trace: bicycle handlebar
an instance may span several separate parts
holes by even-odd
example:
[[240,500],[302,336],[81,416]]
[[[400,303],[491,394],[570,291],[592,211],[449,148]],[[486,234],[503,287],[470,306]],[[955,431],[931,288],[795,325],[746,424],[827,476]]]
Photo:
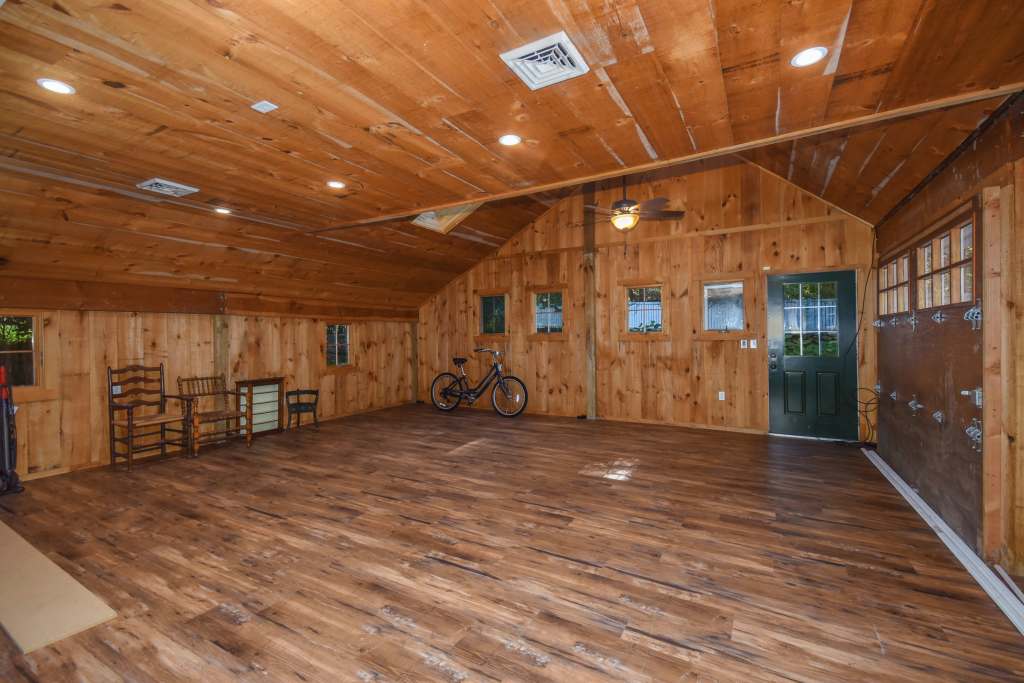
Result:
[[500,351],[484,347],[479,347],[473,350],[476,353],[481,353],[485,352],[493,354],[499,354],[500,356]]

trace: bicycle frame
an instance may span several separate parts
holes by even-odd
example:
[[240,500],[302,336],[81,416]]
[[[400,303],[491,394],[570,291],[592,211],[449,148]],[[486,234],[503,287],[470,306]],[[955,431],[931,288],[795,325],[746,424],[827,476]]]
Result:
[[[501,365],[499,361],[493,359],[491,368],[483,379],[475,387],[470,387],[469,383],[469,379],[464,367],[460,366],[458,377],[459,385],[458,396],[472,404],[489,389],[492,383],[496,380],[501,383],[504,378],[502,374]],[[445,389],[443,393],[450,396],[454,391],[450,389]],[[507,389],[502,389],[505,391],[507,396]]]

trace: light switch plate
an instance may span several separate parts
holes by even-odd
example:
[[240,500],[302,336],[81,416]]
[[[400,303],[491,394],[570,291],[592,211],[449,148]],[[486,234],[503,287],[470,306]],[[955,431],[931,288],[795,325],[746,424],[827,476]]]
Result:
[[740,342],[740,347],[743,349],[747,349],[749,345],[747,339],[742,339]]
[[726,400],[726,392],[724,391],[719,391],[718,394],[718,401],[722,401]]
[[122,386],[118,385],[115,385],[111,386],[111,391],[112,395],[120,395],[122,392]]
[[758,345],[757,339],[751,339],[749,342],[749,346],[751,349],[755,349],[759,346]]

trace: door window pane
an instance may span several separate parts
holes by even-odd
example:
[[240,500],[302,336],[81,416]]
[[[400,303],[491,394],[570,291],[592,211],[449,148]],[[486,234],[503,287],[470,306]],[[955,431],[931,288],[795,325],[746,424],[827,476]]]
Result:
[[505,295],[481,296],[481,334],[491,334],[502,335],[506,333],[505,305],[506,299]]
[[973,228],[972,224],[968,223],[961,228],[960,233],[960,251],[961,255],[960,258],[963,259],[971,258],[973,255]]
[[544,292],[535,294],[535,332],[544,334],[559,333],[563,331],[563,292]]
[[945,267],[951,264],[951,240],[950,235],[947,234],[940,239],[940,267]]
[[[784,355],[789,356],[827,356],[838,355],[838,314],[837,307],[838,287],[835,281],[820,283],[803,283],[788,291],[797,293],[797,298],[785,297],[786,289],[790,284],[784,284]],[[888,292],[895,297],[895,290]],[[883,301],[887,293],[883,293]]]
[[961,266],[960,271],[961,277],[960,281],[961,285],[961,291],[960,302],[968,302],[973,300],[973,267],[970,265]]
[[730,282],[728,283],[708,283],[703,286],[704,314],[704,331],[732,331],[744,329],[743,282]]
[[326,364],[331,367],[336,366],[344,366],[349,364],[349,326],[344,324],[333,324],[326,327]]
[[631,333],[646,333],[659,332],[663,330],[661,291],[660,285],[652,287],[633,287],[627,288],[627,330]]

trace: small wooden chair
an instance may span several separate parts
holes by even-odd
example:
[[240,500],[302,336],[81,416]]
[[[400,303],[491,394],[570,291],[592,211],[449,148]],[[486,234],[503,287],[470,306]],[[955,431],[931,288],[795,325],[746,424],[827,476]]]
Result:
[[[198,455],[200,444],[211,444],[242,436],[243,430],[240,419],[245,418],[244,436],[247,446],[251,447],[253,426],[253,399],[251,386],[246,394],[228,389],[224,376],[177,378],[179,394],[191,398],[194,402],[191,416],[192,426],[192,455]],[[224,422],[224,429],[201,434],[201,425],[206,424],[216,424]],[[200,404],[203,399],[209,397],[215,401],[212,409],[203,410]],[[240,404],[243,394],[246,398],[245,407]],[[230,402],[233,397],[233,408]]]
[[[134,454],[159,449],[162,455],[166,455],[168,445],[180,446],[186,454],[191,452],[191,430],[186,425],[191,423],[192,401],[185,397],[165,394],[164,379],[164,365],[156,366],[133,365],[116,369],[108,367],[108,402],[110,457],[112,466],[116,465],[117,459],[126,459],[128,472],[132,469]],[[181,414],[168,414],[166,404],[168,398],[181,402]],[[177,434],[178,439],[168,438],[168,433]],[[118,436],[117,429],[122,430],[124,436]],[[124,446],[124,450],[119,450],[119,446]],[[171,427],[176,423],[178,428]]]
[[[288,415],[287,428],[291,429],[292,416],[296,415],[296,428],[301,427],[301,415],[305,413],[312,413],[315,428],[319,431],[319,424],[317,414],[319,391],[307,389],[305,390],[294,390],[286,392],[286,404]],[[312,396],[312,400],[303,400],[307,396]]]

